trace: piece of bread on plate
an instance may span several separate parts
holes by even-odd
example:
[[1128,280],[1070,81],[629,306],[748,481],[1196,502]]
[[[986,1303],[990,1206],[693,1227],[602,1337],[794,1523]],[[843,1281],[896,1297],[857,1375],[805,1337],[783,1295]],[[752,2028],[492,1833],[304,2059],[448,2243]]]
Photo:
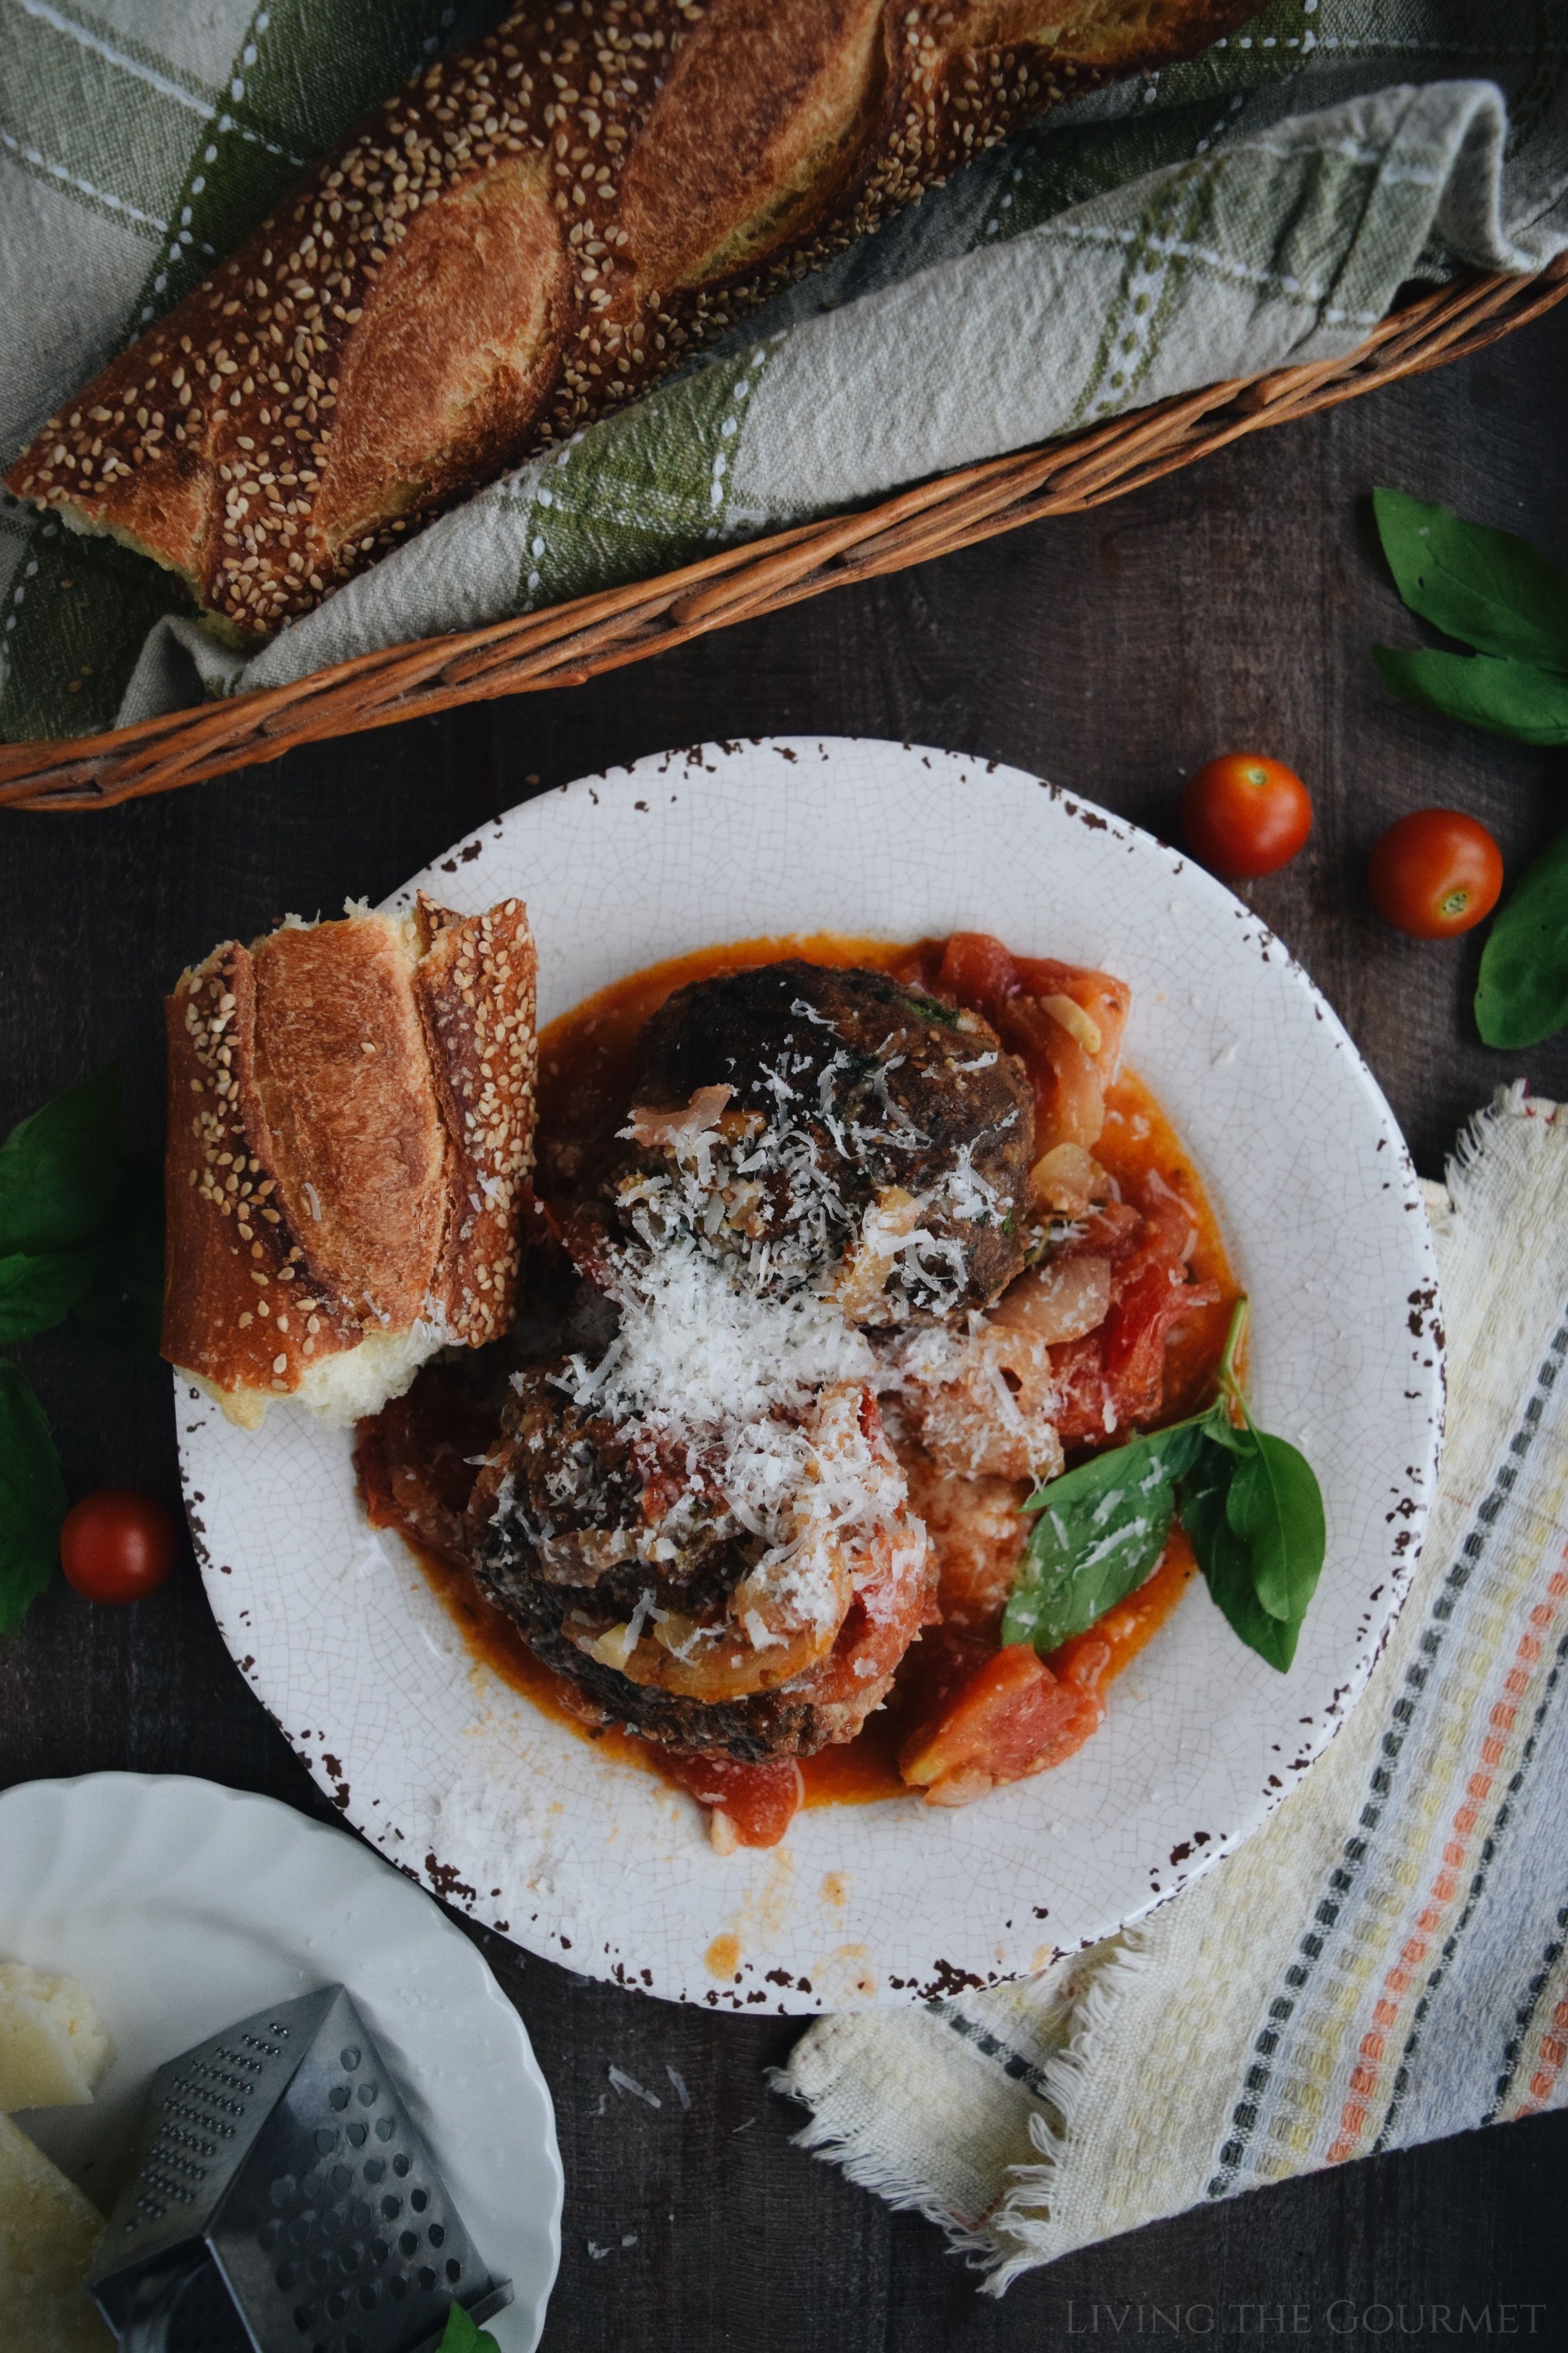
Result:
[[0,2113],[90,2103],[96,2084],[112,2057],[112,2042],[88,1989],[76,1979],[11,1960],[0,1959]]
[[523,902],[510,898],[478,916],[459,917],[423,897],[404,917],[359,912],[310,926],[294,919],[249,946],[226,941],[183,977],[167,1001],[169,1098],[163,1354],[215,1396],[230,1419],[255,1428],[273,1399],[295,1399],[333,1424],[348,1425],[406,1389],[422,1362],[447,1345],[481,1345],[508,1329],[514,1302],[521,1198],[532,1166],[536,1065],[534,948]]
[[49,418],[5,478],[10,490],[81,531],[111,535],[180,575],[216,634],[251,649],[432,516],[539,449],[616,411],[765,301],[1062,98],[1193,56],[1255,12],[1254,0],[524,0],[478,41],[423,67],[412,82],[353,127],[229,258]]
[[86,2287],[85,2277],[103,2227],[103,2218],[88,2199],[8,2117],[0,2114],[0,2342],[9,2353],[113,2353],[115,2340]]

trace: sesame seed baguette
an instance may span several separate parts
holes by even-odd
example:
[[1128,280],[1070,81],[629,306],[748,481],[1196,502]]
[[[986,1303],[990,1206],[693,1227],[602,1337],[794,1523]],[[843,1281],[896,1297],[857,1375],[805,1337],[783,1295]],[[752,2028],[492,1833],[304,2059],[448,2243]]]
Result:
[[169,1098],[163,1355],[212,1391],[231,1420],[255,1428],[273,1398],[295,1398],[332,1422],[349,1423],[406,1389],[421,1362],[445,1345],[481,1345],[509,1328],[515,1290],[521,1190],[531,1168],[536,1064],[534,951],[524,906],[515,899],[462,919],[424,900],[403,920],[367,913],[311,926],[292,922],[248,947],[230,940],[183,977],[167,1001]]
[[525,0],[483,39],[433,63],[346,135],[235,254],[50,420],[5,478],[9,488],[81,530],[110,534],[179,574],[218,635],[252,649],[434,515],[536,450],[612,412],[790,281],[867,232],[1027,119],[1077,90],[1190,56],[1256,11],[1257,0]]

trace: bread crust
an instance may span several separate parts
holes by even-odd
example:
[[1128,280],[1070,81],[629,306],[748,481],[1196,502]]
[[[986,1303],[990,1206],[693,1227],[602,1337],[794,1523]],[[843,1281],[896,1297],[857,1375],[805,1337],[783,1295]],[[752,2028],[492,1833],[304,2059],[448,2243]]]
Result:
[[424,902],[435,934],[415,976],[416,992],[426,1036],[434,1088],[449,1149],[446,1189],[448,1210],[434,1282],[451,1336],[474,1348],[500,1336],[511,1324],[524,1188],[531,1170],[537,1068],[535,947],[520,902],[510,902],[474,919],[455,919]]
[[1255,12],[1257,0],[527,0],[479,41],[435,62],[351,131],[227,260],[48,422],[5,478],[10,490],[82,529],[112,533],[179,574],[221,635],[254,646],[480,483],[636,396],[730,324],[1044,109],[1084,88],[1190,56]]
[[163,1354],[253,1419],[264,1400],[297,1392],[324,1362],[378,1335],[396,1339],[424,1327],[426,1355],[444,1343],[482,1344],[510,1323],[518,1261],[518,1214],[533,1155],[535,957],[523,903],[512,899],[477,917],[459,917],[426,902],[405,921],[370,915],[310,927],[290,924],[249,946],[226,941],[182,979],[166,1002],[169,1092]]

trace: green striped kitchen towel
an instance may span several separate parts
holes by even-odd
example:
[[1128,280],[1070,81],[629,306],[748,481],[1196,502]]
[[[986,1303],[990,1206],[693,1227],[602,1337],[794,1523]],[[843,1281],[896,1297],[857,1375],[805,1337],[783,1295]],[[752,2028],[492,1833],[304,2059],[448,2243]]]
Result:
[[[169,575],[109,543],[83,540],[0,495],[0,738],[82,733],[219,693],[284,681],[368,649],[526,611],[689,562],[713,547],[874,498],[895,487],[1203,384],[1352,349],[1413,276],[1439,280],[1460,266],[1531,271],[1568,244],[1568,0],[1279,0],[1196,61],[1096,92],[1018,135],[829,269],[783,295],[687,375],[477,496],[246,660],[211,644]],[[9,454],[121,343],[188,290],[345,123],[435,49],[480,29],[499,7],[384,0],[0,0],[0,448]]]
[[775,2082],[814,2112],[800,2137],[866,2186],[936,2221],[1002,2290],[1020,2272],[1163,2216],[1326,2166],[1568,2105],[1568,1115],[1518,1088],[1501,1093],[1463,1142],[1445,1187],[1427,1187],[1448,1332],[1449,1416],[1442,1477],[1419,1568],[1364,1694],[1328,1750],[1247,1843],[1136,1926],[1026,1981],[914,2010],[858,2012],[816,2024]]

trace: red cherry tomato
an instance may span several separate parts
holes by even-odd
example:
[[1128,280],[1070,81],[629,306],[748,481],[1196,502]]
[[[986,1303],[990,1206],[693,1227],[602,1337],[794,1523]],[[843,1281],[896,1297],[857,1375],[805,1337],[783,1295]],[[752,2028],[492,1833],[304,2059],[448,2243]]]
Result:
[[59,1547],[62,1568],[68,1583],[85,1598],[101,1603],[134,1602],[165,1582],[174,1566],[177,1546],[176,1525],[168,1512],[156,1500],[134,1491],[108,1489],[86,1497],[68,1512],[60,1529]]
[[1394,928],[1417,938],[1445,938],[1467,932],[1491,913],[1503,883],[1503,861],[1495,838],[1476,820],[1458,811],[1430,807],[1406,815],[1384,832],[1371,851],[1368,872],[1372,896],[1381,916]]
[[1255,753],[1237,753],[1209,761],[1189,779],[1182,797],[1182,818],[1186,839],[1198,859],[1215,872],[1233,878],[1254,878],[1274,871],[1295,857],[1308,839],[1312,819],[1311,799],[1299,776],[1282,764]]

